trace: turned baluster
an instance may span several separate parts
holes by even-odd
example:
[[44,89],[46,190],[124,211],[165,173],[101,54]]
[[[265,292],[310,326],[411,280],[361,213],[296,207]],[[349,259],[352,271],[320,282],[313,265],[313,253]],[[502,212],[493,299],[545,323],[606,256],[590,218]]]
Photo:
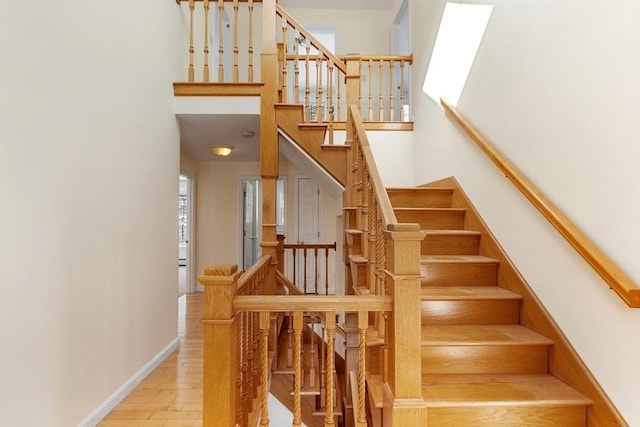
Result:
[[334,367],[335,351],[334,346],[335,320],[335,311],[329,311],[325,313],[326,319],[327,339],[326,384],[326,409],[325,426],[329,426],[334,425]]
[[301,388],[302,380],[301,357],[301,339],[302,335],[303,313],[299,311],[294,313],[294,391],[293,426],[302,425],[301,408]]
[[369,90],[369,100],[368,119],[369,121],[373,121],[373,60],[369,58],[368,63],[368,68]]
[[314,248],[314,291],[315,295],[318,295],[318,248]]
[[366,426],[365,399],[366,360],[366,333],[368,326],[368,312],[362,311],[358,313],[358,328],[359,332],[358,355],[359,362],[358,369],[358,417],[357,421],[359,426]]
[[289,313],[288,326],[287,335],[288,333],[287,352],[287,368],[291,368],[293,361],[293,346],[292,348],[293,342],[293,318],[292,313]]
[[287,59],[288,49],[288,24],[287,20],[283,18],[282,21],[282,43],[283,49],[282,72],[282,102],[288,103],[288,63]]
[[269,390],[268,342],[270,323],[270,312],[260,312],[260,363],[261,367],[260,388],[260,426],[269,426],[268,398]]
[[194,26],[193,21],[193,16],[195,5],[195,0],[189,0],[189,56],[188,79],[189,82],[194,82],[195,78],[194,65],[194,41],[193,30]]
[[233,47],[233,69],[232,74],[233,82],[236,83],[239,81],[239,63],[238,65],[239,57],[238,34],[238,11],[239,7],[238,0],[233,0],[234,22]]
[[394,87],[393,83],[394,67],[395,67],[393,58],[389,63],[389,96],[390,94],[389,103],[390,112],[389,115],[389,121],[395,121],[394,98]]
[[254,7],[253,0],[248,0],[248,73],[247,80],[250,84],[254,81],[253,60],[254,51],[253,44],[253,15]]
[[315,119],[317,123],[321,123],[323,115],[322,108],[322,92],[323,94],[322,85],[322,57],[319,53],[316,57],[316,108]]
[[310,356],[309,379],[309,387],[311,388],[315,387],[315,379],[316,369],[314,361],[315,361],[316,350],[315,339],[315,323],[316,319],[313,315],[311,318],[311,339]]
[[299,72],[300,74],[299,65],[299,52],[300,38],[300,34],[298,30],[295,31],[294,41],[295,41],[293,49],[294,49],[294,78],[295,76],[294,85],[294,103],[298,105],[300,101],[299,86]]
[[401,78],[400,87],[400,121],[404,121],[405,119],[404,109],[405,104],[404,85],[404,73],[405,61],[401,59],[400,66],[400,80]]
[[334,82],[333,78],[334,68],[334,64],[332,60],[329,60],[327,66],[327,74],[328,72],[327,81],[327,112],[329,124],[328,126],[329,140],[329,145],[333,145],[334,141],[333,134],[333,124],[334,120],[333,113],[334,109],[333,98],[333,88]]
[[379,90],[379,121],[384,121],[384,114],[383,91],[383,70],[384,62],[381,58],[378,62]]
[[304,41],[306,41],[305,46],[306,50],[305,61],[305,120],[306,123],[310,122],[311,118],[310,92],[310,48],[311,48],[309,39]]
[[218,57],[218,82],[224,82],[224,60],[223,62],[224,48],[223,44],[224,38],[224,0],[218,0],[219,20],[219,38]]
[[329,287],[329,250],[325,248],[325,295],[328,295]]
[[204,53],[203,76],[203,82],[209,82],[209,8],[210,10],[209,0],[203,0],[204,12]]

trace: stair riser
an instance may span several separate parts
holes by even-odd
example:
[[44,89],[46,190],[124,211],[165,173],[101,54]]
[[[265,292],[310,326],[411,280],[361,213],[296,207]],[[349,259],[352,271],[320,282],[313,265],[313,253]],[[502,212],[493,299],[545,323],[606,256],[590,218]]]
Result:
[[482,325],[515,324],[519,323],[519,300],[475,300],[425,301],[423,300],[421,304],[421,317],[423,325],[438,325],[451,324],[466,325],[473,324]]
[[586,409],[583,405],[569,406],[529,405],[494,405],[496,406],[448,407],[428,407],[428,427],[458,427],[462,426],[485,427],[502,427],[525,426],[548,427],[584,427],[586,423]]
[[361,238],[362,234],[358,233],[346,233],[346,237],[348,252],[346,252],[350,255],[362,255],[362,240]]
[[416,211],[410,210],[396,210],[395,212],[398,222],[403,223],[418,223],[422,229],[433,230],[460,230],[464,229],[464,220],[465,210],[420,210]]
[[388,193],[392,206],[397,207],[426,208],[446,208],[451,207],[452,195],[453,191],[449,189],[431,189],[427,190],[411,189],[388,189]]
[[422,345],[422,374],[475,374],[546,373],[548,369],[548,345],[448,345],[436,346]]
[[428,233],[421,243],[421,255],[477,255],[479,252],[480,235],[462,235],[458,236],[440,235],[430,235]]
[[470,263],[424,262],[421,267],[422,281],[422,285],[455,286],[466,286],[487,285],[492,286],[496,285],[497,273],[498,264],[494,263]]

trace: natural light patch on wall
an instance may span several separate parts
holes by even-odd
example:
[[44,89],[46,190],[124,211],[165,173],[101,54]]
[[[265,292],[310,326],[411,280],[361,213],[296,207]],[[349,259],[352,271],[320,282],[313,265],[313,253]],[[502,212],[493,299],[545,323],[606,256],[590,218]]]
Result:
[[493,5],[446,3],[432,54],[423,86],[423,92],[440,104],[440,98],[444,98],[455,106],[460,98],[480,44],[492,11]]

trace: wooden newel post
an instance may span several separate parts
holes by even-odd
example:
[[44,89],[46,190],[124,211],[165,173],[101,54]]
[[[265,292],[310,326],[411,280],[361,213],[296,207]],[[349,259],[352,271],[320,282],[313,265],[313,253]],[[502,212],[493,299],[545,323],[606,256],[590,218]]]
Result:
[[386,278],[387,294],[393,299],[393,309],[390,314],[388,325],[388,343],[389,353],[388,358],[389,386],[387,390],[389,406],[384,408],[384,425],[403,426],[423,426],[427,424],[427,408],[422,396],[421,373],[421,332],[420,289],[421,285],[420,266],[420,244],[426,233],[416,224],[397,224],[384,232],[387,243],[387,261]]
[[237,282],[241,274],[238,270],[237,265],[220,265],[206,268],[203,275],[197,280],[204,286],[204,300],[202,325],[204,346],[203,363],[204,372],[203,379],[203,426],[235,427],[237,420],[237,400],[241,397],[237,395],[237,344],[238,315],[233,310],[232,306],[237,287]]

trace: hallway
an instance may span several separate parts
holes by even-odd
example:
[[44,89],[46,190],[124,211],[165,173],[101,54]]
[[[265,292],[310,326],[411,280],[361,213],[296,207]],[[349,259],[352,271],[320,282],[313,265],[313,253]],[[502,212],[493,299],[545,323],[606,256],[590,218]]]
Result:
[[179,305],[178,334],[181,346],[173,353],[126,397],[98,426],[103,427],[168,427],[172,426],[193,427],[202,425],[202,329],[200,322],[202,315],[202,293],[192,293],[181,296],[178,300]]

